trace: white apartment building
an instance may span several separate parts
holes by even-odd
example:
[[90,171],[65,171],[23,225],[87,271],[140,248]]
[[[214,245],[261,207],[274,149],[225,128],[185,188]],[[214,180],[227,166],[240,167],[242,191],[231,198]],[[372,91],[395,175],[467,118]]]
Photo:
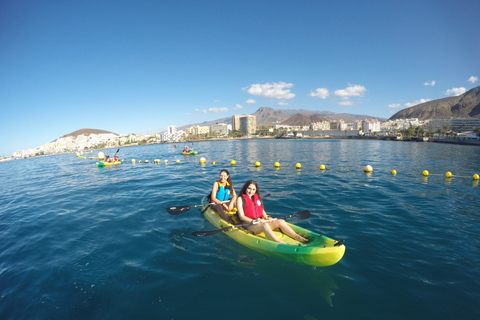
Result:
[[220,123],[216,123],[218,124],[211,125],[209,130],[210,132],[210,134],[216,134],[220,136],[225,136],[232,132],[232,127],[230,124]]

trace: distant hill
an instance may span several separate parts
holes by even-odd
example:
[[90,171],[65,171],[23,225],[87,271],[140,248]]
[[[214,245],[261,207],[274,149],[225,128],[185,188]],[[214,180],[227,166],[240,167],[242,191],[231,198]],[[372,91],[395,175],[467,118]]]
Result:
[[[346,122],[351,122],[364,120],[375,119],[382,121],[387,120],[384,118],[376,117],[365,115],[359,115],[343,113],[337,113],[328,111],[324,111],[300,109],[275,109],[267,107],[262,107],[252,114],[256,116],[257,126],[271,126],[275,124],[296,125],[307,125],[313,122],[338,120],[342,120]],[[209,126],[218,123],[232,124],[232,120],[231,117],[224,118],[186,125],[177,128],[183,130],[192,126]]]
[[292,116],[298,113],[307,115],[316,114],[326,118],[328,121],[337,120],[342,120],[345,122],[352,122],[357,121],[375,119],[381,121],[387,120],[385,118],[377,117],[366,115],[361,115],[345,113],[337,113],[329,111],[308,110],[304,109],[282,109],[282,111]]
[[103,130],[95,129],[84,128],[65,135],[60,138],[62,138],[72,136],[77,137],[75,136],[81,135],[100,134],[107,134],[109,133],[114,134],[118,135],[117,134],[112,132]]
[[394,114],[390,119],[391,120],[407,118],[418,118],[419,120],[423,120],[435,118],[480,118],[480,86],[468,91],[461,95],[453,97],[449,97],[430,101],[401,110]]
[[309,125],[312,123],[324,121],[328,121],[328,119],[319,115],[320,114],[313,114],[307,115],[298,113],[282,122],[282,124],[296,126],[302,126]]
[[256,116],[256,120],[257,126],[267,126],[277,124],[289,118],[291,116],[285,113],[281,110],[276,110],[272,108],[266,107],[261,107],[254,113],[252,114]]

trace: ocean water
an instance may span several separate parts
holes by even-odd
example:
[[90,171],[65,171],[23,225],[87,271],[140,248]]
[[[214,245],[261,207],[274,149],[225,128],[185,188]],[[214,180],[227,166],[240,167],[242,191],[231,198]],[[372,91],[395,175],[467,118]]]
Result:
[[[194,143],[199,156],[183,156],[172,144],[120,148],[119,156],[127,161],[115,167],[98,168],[92,160],[78,158],[73,154],[43,157],[0,163],[0,319],[387,319],[478,319],[480,315],[480,188],[471,176],[480,172],[480,147],[412,142],[361,140],[306,140],[259,140],[204,142]],[[213,229],[196,208],[177,216],[168,215],[165,207],[200,204],[223,168],[229,169],[237,192],[248,178],[257,180],[261,191],[273,194],[265,200],[266,211],[273,216],[281,216],[306,209],[312,212],[311,219],[291,222],[345,242],[346,250],[343,260],[330,267],[312,267],[265,256],[238,244],[224,234],[198,238],[191,235],[192,231]],[[373,167],[373,174],[366,174],[362,169],[368,164]],[[444,177],[448,170],[454,175],[450,180]],[[199,163],[200,156],[207,159],[205,166]],[[422,170],[429,170],[429,177],[422,177]],[[301,163],[301,170],[295,170],[295,163]],[[322,163],[326,166],[325,172],[318,169]],[[115,148],[103,152],[113,155]],[[253,166],[256,161],[262,162],[259,168]],[[162,163],[154,164],[153,159],[161,159]],[[273,167],[278,160],[280,168]]]

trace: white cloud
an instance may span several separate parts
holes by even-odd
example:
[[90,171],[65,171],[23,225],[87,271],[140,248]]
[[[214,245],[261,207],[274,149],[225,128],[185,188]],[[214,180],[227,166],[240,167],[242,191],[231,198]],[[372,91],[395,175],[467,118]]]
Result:
[[227,112],[228,110],[228,108],[210,108],[207,110],[202,110],[203,113],[214,113]]
[[257,102],[257,101],[253,99],[250,99],[246,100],[246,103],[249,104],[256,104]]
[[219,99],[213,101],[216,103],[222,102],[220,101],[222,100],[217,100]]
[[314,90],[316,91],[310,93],[309,96],[312,97],[317,97],[321,99],[326,99],[329,95],[329,90],[325,88],[318,88]]
[[280,101],[278,104],[278,106],[284,106],[288,105],[288,103],[284,101]]
[[432,100],[430,99],[422,99],[415,101],[411,103],[404,103],[405,107],[410,107],[423,103],[430,101]]
[[462,94],[466,92],[466,88],[462,87],[458,88],[455,88],[449,89],[444,93],[447,95],[452,95],[457,96]]
[[257,96],[261,96],[265,98],[272,98],[285,100],[294,98],[295,94],[290,92],[289,88],[295,86],[291,83],[280,82],[278,83],[254,84],[253,84],[248,87],[243,89],[249,94]]
[[334,93],[335,96],[340,97],[344,100],[348,100],[351,97],[361,97],[366,92],[366,88],[364,86],[358,85],[350,85],[350,86],[344,89],[336,90]]
[[245,108],[239,104],[236,104],[233,108],[233,110],[237,110]]
[[390,108],[400,108],[401,106],[401,104],[391,104],[387,106]]
[[478,77],[474,76],[471,76],[467,81],[471,83],[476,83],[474,82],[478,81]]
[[345,101],[340,101],[338,104],[341,106],[352,106],[353,104],[353,102],[348,100],[343,100]]
[[424,85],[427,86],[434,86],[435,85],[435,81],[432,80],[431,82],[425,82]]
[[200,111],[197,107],[197,109],[195,109],[195,112],[199,112]]

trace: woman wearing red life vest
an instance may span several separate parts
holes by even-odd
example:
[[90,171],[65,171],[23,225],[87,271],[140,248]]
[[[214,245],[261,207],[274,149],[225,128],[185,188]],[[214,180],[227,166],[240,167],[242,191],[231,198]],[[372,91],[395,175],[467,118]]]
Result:
[[240,219],[241,220],[248,223],[253,222],[259,222],[247,228],[255,234],[263,232],[270,240],[285,244],[282,240],[277,237],[273,230],[280,228],[282,232],[294,239],[301,242],[306,242],[309,240],[295,233],[283,219],[273,219],[267,216],[263,206],[263,202],[261,198],[257,183],[253,180],[248,180],[239,193],[237,201],[237,213]]

